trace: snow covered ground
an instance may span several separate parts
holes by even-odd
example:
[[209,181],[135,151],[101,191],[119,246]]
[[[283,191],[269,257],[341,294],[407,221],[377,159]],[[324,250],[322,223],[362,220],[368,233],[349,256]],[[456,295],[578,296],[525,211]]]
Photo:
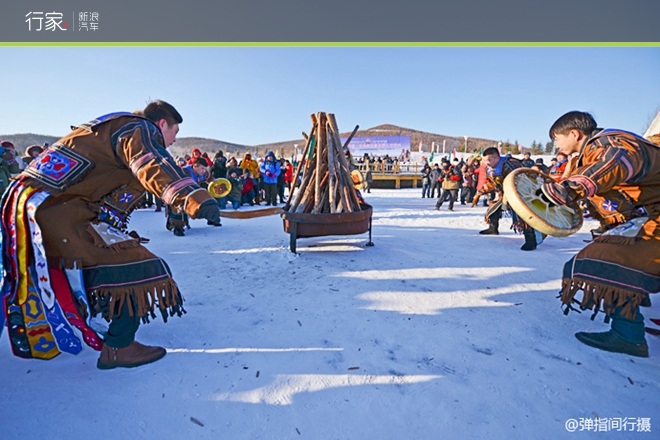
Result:
[[[245,220],[223,218],[223,226],[215,229],[196,219],[185,237],[175,237],[164,228],[165,217],[148,209],[133,213],[131,227],[152,240],[147,246],[168,262],[186,298],[187,315],[164,324],[159,320],[139,328],[138,341],[165,346],[169,354],[160,362],[134,369],[96,370],[97,353],[87,347],[78,357],[63,355],[51,361],[23,360],[12,356],[5,331],[0,342],[1,390],[0,439],[20,439],[463,439],[656,438],[660,427],[660,338],[647,335],[651,356],[648,360],[609,353],[582,345],[573,336],[576,331],[605,331],[602,314],[591,322],[589,313],[563,315],[557,295],[563,263],[585,244],[592,221],[579,234],[563,239],[549,238],[534,252],[519,251],[524,239],[508,230],[510,219],[503,219],[500,236],[479,236],[485,208],[456,205],[454,212],[433,210],[434,200],[420,198],[421,190],[373,190],[366,199],[374,205],[373,248],[364,247],[367,235],[300,239],[297,254],[291,254],[279,215]],[[568,432],[564,424],[570,419],[593,420],[597,417],[610,423],[606,432]],[[611,422],[650,417],[651,433],[641,433],[629,422],[625,431],[610,430]],[[646,317],[660,318],[660,300],[653,297],[654,307],[642,310]]]

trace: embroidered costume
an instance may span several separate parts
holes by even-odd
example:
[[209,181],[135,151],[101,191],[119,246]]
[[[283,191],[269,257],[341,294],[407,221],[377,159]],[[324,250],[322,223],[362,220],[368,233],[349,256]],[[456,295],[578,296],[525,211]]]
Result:
[[[639,321],[638,313],[639,305],[649,294],[660,291],[660,147],[635,134],[620,130],[607,129],[594,131],[582,147],[578,157],[577,166],[568,178],[559,183],[543,185],[543,192],[550,201],[560,204],[588,197],[590,209],[596,218],[600,219],[604,233],[583,249],[564,266],[561,299],[568,313],[573,302],[577,302],[582,309],[594,310],[594,316],[600,310],[601,302],[605,314],[619,316],[628,320]],[[578,303],[574,298],[579,289],[583,291],[582,299]],[[641,331],[643,340],[643,324]]]
[[181,294],[166,263],[141,245],[146,240],[127,230],[130,213],[143,201],[145,189],[162,198],[169,205],[194,217],[203,203],[212,199],[209,193],[180,171],[167,151],[161,130],[151,120],[129,113],[113,113],[79,126],[35,158],[17,178],[3,196],[1,217],[2,259],[0,293],[3,300],[0,322],[6,318],[13,353],[19,357],[49,359],[63,351],[75,354],[82,349],[82,344],[72,327],[78,328],[86,344],[99,351],[109,333],[91,318],[99,315],[108,320],[118,319],[122,315],[139,316],[146,323],[159,310],[163,318],[184,313]]

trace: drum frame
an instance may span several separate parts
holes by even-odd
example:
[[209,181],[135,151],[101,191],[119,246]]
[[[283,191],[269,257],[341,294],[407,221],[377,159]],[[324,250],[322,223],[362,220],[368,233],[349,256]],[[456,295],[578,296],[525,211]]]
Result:
[[539,171],[527,168],[518,168],[512,172],[504,179],[503,186],[505,201],[521,219],[525,221],[531,227],[544,234],[559,237],[563,237],[571,235],[577,232],[582,228],[583,222],[583,217],[581,209],[575,204],[567,205],[577,213],[579,220],[577,225],[570,229],[561,228],[554,225],[542,218],[527,205],[522,199],[515,185],[515,179],[518,174],[536,174],[542,176],[545,182],[556,182],[551,177]]

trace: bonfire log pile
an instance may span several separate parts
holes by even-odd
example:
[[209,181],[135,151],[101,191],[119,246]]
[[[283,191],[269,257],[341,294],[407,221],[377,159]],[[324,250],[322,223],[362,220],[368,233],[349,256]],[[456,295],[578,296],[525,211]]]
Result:
[[[312,123],[312,128],[309,136],[303,133],[306,140],[303,159],[299,163],[295,172],[291,192],[283,210],[299,213],[337,213],[362,211],[353,183],[349,167],[349,162],[345,154],[345,148],[359,127],[357,125],[352,134],[346,141],[346,145],[342,145],[336,121],[334,114],[321,112],[311,115]],[[297,182],[302,174],[301,184]]]

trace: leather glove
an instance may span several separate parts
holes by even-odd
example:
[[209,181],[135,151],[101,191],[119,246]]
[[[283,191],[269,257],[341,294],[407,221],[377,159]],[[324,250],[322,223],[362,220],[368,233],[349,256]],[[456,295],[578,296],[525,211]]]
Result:
[[217,204],[214,200],[210,200],[203,203],[199,208],[196,214],[196,218],[203,218],[207,219],[209,225],[217,226],[221,226],[220,219],[220,212],[219,208]]

